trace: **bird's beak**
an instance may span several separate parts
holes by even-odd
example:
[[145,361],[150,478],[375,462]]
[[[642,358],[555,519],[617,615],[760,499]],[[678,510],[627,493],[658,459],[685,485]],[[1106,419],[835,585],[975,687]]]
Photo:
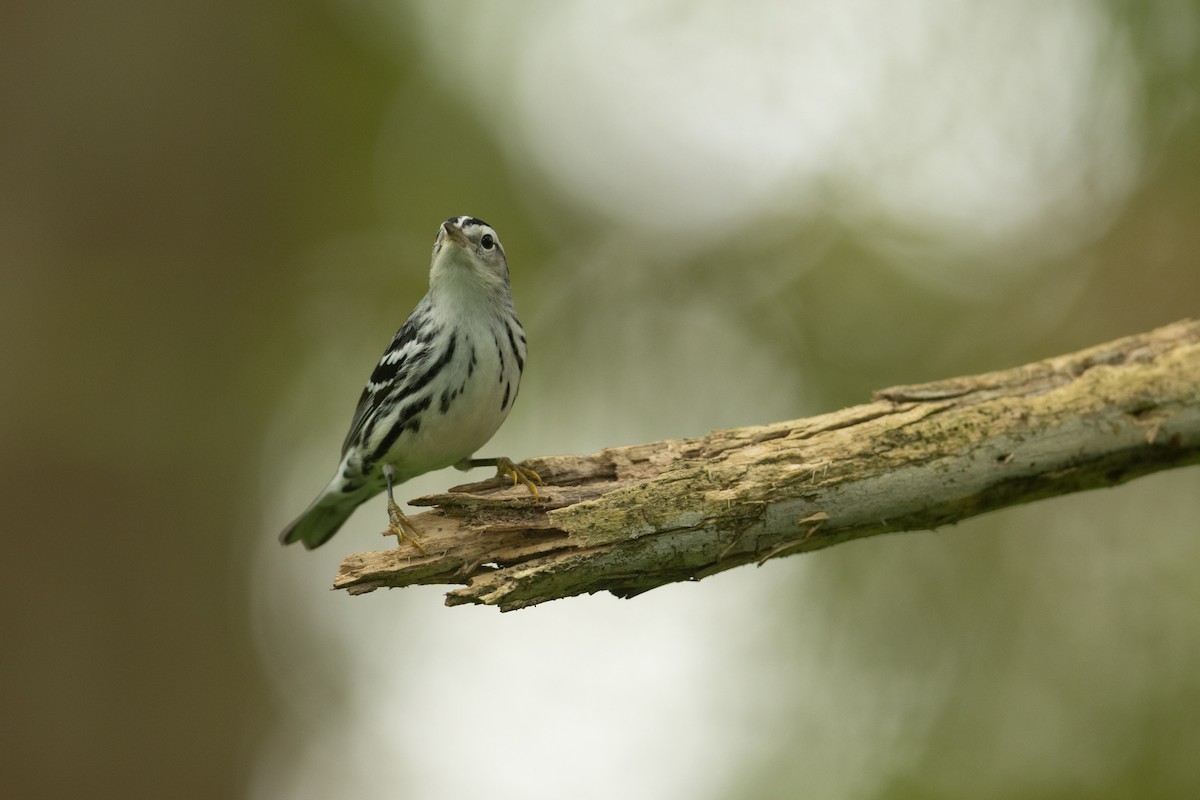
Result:
[[442,227],[445,232],[444,242],[452,242],[463,248],[471,248],[470,243],[462,229],[448,221],[443,223]]

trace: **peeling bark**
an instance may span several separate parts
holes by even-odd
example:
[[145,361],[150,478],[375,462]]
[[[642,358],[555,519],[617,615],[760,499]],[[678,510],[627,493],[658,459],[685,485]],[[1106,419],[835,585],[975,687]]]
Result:
[[627,598],[669,582],[698,579],[724,570],[883,533],[938,528],[995,509],[1087,489],[1114,486],[1144,474],[1200,462],[1200,322],[1182,321],[1160,329],[1014,369],[877,392],[872,402],[816,417],[760,426],[714,431],[703,437],[610,448],[588,456],[551,456],[527,461],[547,482],[536,505],[525,489],[493,479],[413,501],[437,509],[412,517],[425,534],[423,555],[412,547],[347,556],[333,585],[354,594],[414,584],[462,584],[447,595],[447,604],[485,603],[509,610],[578,594],[605,591]]

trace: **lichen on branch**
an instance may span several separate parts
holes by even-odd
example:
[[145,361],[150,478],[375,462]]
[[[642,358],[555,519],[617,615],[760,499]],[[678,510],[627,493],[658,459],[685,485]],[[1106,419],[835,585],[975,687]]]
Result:
[[546,480],[536,504],[525,489],[492,479],[412,501],[435,509],[412,518],[425,534],[424,554],[411,547],[347,556],[333,585],[354,594],[416,584],[460,585],[447,595],[447,604],[486,603],[508,610],[598,590],[628,598],[665,583],[697,579],[737,566],[805,552],[872,535],[942,527],[991,510],[1076,491],[1111,486],[1156,471],[1200,462],[1200,322],[1182,321],[1153,331],[1009,370],[878,391],[870,403],[814,417],[759,426],[714,431],[702,437],[609,448],[587,456],[552,456],[525,461]]

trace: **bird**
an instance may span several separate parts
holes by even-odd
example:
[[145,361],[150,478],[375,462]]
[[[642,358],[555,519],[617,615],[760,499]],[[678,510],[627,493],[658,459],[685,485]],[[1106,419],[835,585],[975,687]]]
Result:
[[539,474],[506,458],[473,458],[474,453],[491,439],[513,408],[526,361],[528,340],[514,310],[506,253],[494,228],[472,215],[448,218],[438,229],[433,249],[428,290],[390,342],[363,389],[347,433],[336,472],[314,502],[279,535],[283,545],[300,542],[310,551],[330,540],[359,505],[387,490],[389,527],[382,535],[396,535],[398,547],[408,542],[424,553],[418,539],[422,535],[394,501],[393,487],[419,475],[452,465],[463,470],[484,466],[496,467],[498,476],[510,476],[527,487],[537,503]]

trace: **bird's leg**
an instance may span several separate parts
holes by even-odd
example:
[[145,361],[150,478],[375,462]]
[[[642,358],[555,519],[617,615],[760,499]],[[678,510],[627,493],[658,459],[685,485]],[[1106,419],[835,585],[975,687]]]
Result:
[[497,477],[512,476],[514,488],[519,482],[526,486],[533,495],[535,503],[540,500],[537,485],[544,485],[542,478],[532,469],[515,464],[512,460],[506,457],[497,457],[495,458],[466,458],[454,465],[461,470],[465,470],[477,467],[494,466],[497,470]]
[[389,464],[384,466],[383,471],[387,485],[387,509],[389,521],[389,527],[381,535],[386,536],[393,535],[397,537],[397,548],[401,547],[405,542],[409,542],[414,547],[423,554],[426,552],[417,539],[425,536],[406,516],[395,501],[393,495],[394,467]]

